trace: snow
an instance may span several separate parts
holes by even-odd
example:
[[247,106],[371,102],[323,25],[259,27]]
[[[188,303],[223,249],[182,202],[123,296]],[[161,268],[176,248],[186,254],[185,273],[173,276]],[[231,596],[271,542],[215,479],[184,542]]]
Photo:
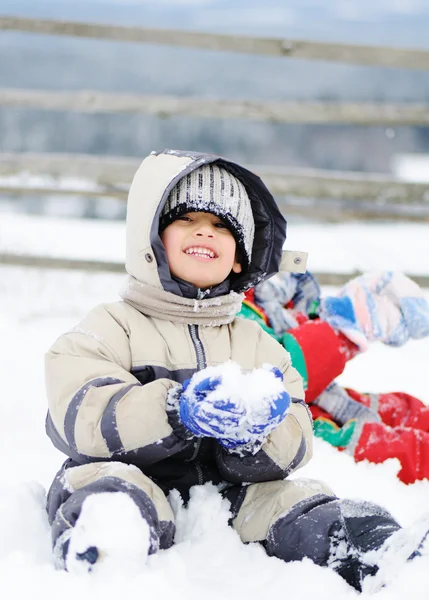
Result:
[[[270,433],[283,419],[290,405],[290,398],[284,389],[282,373],[278,368],[268,364],[245,374],[235,361],[229,361],[223,364],[206,368],[194,374],[182,397],[188,408],[188,418],[187,425],[197,436],[203,432],[206,436],[219,438],[220,432],[222,436],[222,445],[226,448],[234,448],[237,453],[242,455],[247,452],[257,453]],[[176,387],[169,392],[167,404],[171,402],[174,407]]]
[[377,554],[373,551],[367,553],[366,558],[370,563],[376,561],[379,568],[377,576],[364,582],[364,591],[373,592],[380,590],[383,585],[389,585],[390,572],[400,571],[401,565],[415,550],[421,544],[422,549],[427,553],[427,540],[424,536],[429,529],[429,518],[427,514],[426,517],[415,523],[407,530],[402,529],[394,533],[391,537],[388,545],[384,548],[382,553]]
[[[66,600],[70,598],[116,600],[119,596],[132,600],[145,596],[154,600],[235,599],[258,600],[265,596],[294,599],[345,600],[359,597],[341,578],[328,569],[322,569],[307,561],[288,564],[267,556],[258,545],[243,545],[228,524],[228,506],[211,485],[195,489],[188,507],[183,507],[177,497],[171,498],[177,522],[176,546],[148,558],[147,564],[138,569],[81,576],[55,571],[50,550],[50,533],[44,508],[45,492],[64,459],[44,434],[45,404],[43,354],[59,334],[72,328],[94,304],[117,299],[123,280],[122,275],[32,269],[2,266],[0,270],[0,369],[2,377],[0,412],[2,471],[0,483],[0,591],[2,597],[17,599],[29,597]],[[304,225],[290,226],[290,246],[310,250],[310,268],[352,270],[359,267],[395,268],[429,275],[427,225],[395,224]],[[395,477],[400,467],[396,459],[382,464],[354,463],[350,457],[316,438],[313,459],[295,475],[324,480],[342,497],[366,499],[383,505],[406,527],[428,512],[429,482],[423,481],[407,486]],[[124,227],[122,223],[80,222],[3,214],[0,220],[0,250],[17,251],[113,260],[123,260]],[[364,354],[351,360],[339,381],[363,391],[402,390],[418,396],[429,404],[427,377],[429,339],[410,342],[397,350],[376,343]],[[400,569],[392,568],[389,575],[395,581],[372,595],[366,591],[360,597],[384,600],[401,600],[405,597],[426,598],[429,581],[429,558],[420,558]]]
[[[350,272],[369,269],[386,270],[392,269],[417,274],[428,274],[429,239],[427,223],[396,222],[332,223],[294,222],[288,222],[286,249],[309,251],[308,270],[316,271]],[[113,261],[125,261],[125,227],[122,221],[103,221],[95,223],[89,220],[67,219],[29,215],[0,213],[0,251],[59,257]]]
[[429,155],[427,154],[415,153],[405,154],[397,154],[392,158],[391,165],[392,170],[395,176],[402,180],[406,181],[422,183],[427,183],[429,180]]
[[[67,556],[67,572],[79,575],[87,574],[87,563],[77,558],[81,554],[87,552],[89,548],[96,548],[103,560],[98,560],[92,568],[97,575],[102,575],[114,571],[119,573],[125,571],[136,572],[147,562],[150,546],[150,529],[146,520],[141,517],[140,510],[130,496],[123,492],[114,493],[103,492],[87,497],[83,503],[81,513],[74,529],[67,529],[63,535],[70,539],[70,550]],[[59,544],[58,551],[63,548]]]
[[78,259],[118,260],[125,261],[125,228],[123,223],[108,221],[102,222],[97,226],[90,220],[51,218],[26,215],[1,214],[0,223],[0,250],[17,253],[27,253],[46,256],[72,257]]

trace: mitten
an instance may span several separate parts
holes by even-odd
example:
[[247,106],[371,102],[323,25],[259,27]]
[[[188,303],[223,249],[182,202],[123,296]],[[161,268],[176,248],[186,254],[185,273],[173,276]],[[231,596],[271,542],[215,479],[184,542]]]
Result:
[[352,280],[344,286],[337,297],[322,298],[320,317],[327,322],[335,329],[339,330],[362,350],[367,350],[368,342],[379,341],[392,346],[402,346],[409,338],[418,339],[429,335],[429,306],[425,299],[421,290],[417,284],[401,273],[389,272],[381,272],[367,273]]
[[382,420],[376,411],[351,397],[344,388],[333,382],[317,397],[313,404],[324,410],[338,425],[342,426],[352,420],[358,420],[361,422],[377,422]]
[[[318,284],[312,275],[307,272],[303,274],[287,273],[282,272],[259,284],[255,288],[255,302],[262,308],[269,318],[270,324],[276,334],[283,334],[284,332],[297,326],[298,322],[294,315],[294,311],[308,315],[317,311],[320,299],[320,289]],[[285,305],[292,305],[286,309]]]
[[239,448],[254,453],[259,449],[270,432],[284,419],[290,404],[290,397],[284,388],[282,375],[279,370],[268,365],[245,374],[236,363],[230,361],[222,365],[208,368],[194,374],[190,381],[185,383],[180,394],[178,411],[182,422],[197,437],[212,437],[218,440],[222,446],[230,450]]

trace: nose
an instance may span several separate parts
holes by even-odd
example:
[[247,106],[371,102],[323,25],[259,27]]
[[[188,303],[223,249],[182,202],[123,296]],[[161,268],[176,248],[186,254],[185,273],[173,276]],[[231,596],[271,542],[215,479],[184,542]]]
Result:
[[204,237],[205,236],[211,238],[215,237],[214,236],[215,229],[211,223],[206,222],[199,225],[195,232],[196,236],[200,237]]

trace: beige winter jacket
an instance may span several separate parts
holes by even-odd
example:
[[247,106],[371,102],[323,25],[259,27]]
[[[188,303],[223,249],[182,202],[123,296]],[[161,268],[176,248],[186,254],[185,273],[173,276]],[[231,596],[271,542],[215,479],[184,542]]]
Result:
[[[109,459],[134,464],[159,483],[169,487],[188,486],[206,481],[253,482],[281,479],[308,461],[312,450],[312,422],[305,404],[301,378],[291,365],[289,354],[254,322],[236,317],[243,297],[240,292],[278,269],[284,237],[284,223],[268,191],[258,178],[238,166],[209,155],[191,155],[167,152],[148,157],[135,175],[129,194],[127,221],[127,268],[129,279],[121,301],[96,307],[71,331],[61,336],[46,354],[46,380],[49,408],[46,431],[56,446],[80,464]],[[205,299],[196,299],[201,293],[185,282],[172,280],[169,272],[164,249],[158,235],[158,216],[170,189],[186,172],[214,159],[231,170],[246,186],[254,210],[256,231],[252,265],[248,273],[228,288],[223,284],[213,289]],[[247,372],[268,362],[283,372],[285,388],[293,398],[289,412],[256,455],[241,457],[224,449],[214,440],[194,437],[181,423],[178,414],[166,409],[167,392],[190,377],[196,370],[221,364],[229,360],[235,361]]]

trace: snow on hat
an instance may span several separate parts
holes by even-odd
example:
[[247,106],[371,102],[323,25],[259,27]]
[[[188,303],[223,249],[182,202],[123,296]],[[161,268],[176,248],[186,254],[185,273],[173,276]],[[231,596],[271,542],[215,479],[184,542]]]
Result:
[[188,212],[209,212],[218,216],[227,224],[234,236],[238,246],[247,262],[247,267],[250,263],[254,236],[254,221],[250,201],[244,185],[238,179],[225,169],[214,164],[208,164],[198,168],[184,176],[171,190],[160,216],[160,231],[164,230],[167,226],[180,216]]

